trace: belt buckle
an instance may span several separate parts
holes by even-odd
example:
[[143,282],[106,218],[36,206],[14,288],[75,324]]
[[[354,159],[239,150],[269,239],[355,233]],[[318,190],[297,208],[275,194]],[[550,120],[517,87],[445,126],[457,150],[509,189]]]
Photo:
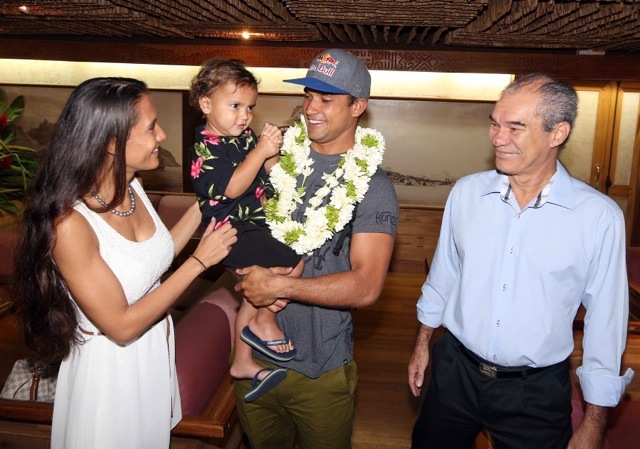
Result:
[[497,377],[497,368],[486,364],[484,363],[480,363],[479,368],[481,373],[485,375],[494,379],[498,378]]

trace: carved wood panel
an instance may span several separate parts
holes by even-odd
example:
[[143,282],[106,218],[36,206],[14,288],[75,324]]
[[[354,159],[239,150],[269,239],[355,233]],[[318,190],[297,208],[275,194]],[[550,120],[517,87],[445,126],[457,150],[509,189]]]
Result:
[[[304,68],[322,48],[317,47],[237,45],[233,46],[194,44],[126,42],[76,42],[57,40],[0,39],[0,58],[136,63],[149,64],[197,65],[214,56],[242,59],[251,67],[279,67]],[[580,56],[572,54],[545,53],[437,51],[417,51],[365,49],[350,49],[365,61],[370,69],[385,70],[451,72],[506,73],[520,75],[536,71],[543,71],[559,77],[577,79],[635,81],[640,77],[640,56]]]

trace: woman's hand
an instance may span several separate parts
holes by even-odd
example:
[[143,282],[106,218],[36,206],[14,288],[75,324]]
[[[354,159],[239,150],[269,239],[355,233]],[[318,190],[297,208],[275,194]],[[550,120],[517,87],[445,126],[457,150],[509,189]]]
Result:
[[207,268],[217,264],[229,254],[231,247],[237,240],[236,236],[237,232],[230,223],[226,223],[218,228],[214,230],[215,224],[215,219],[212,219],[211,223],[208,225],[194,254]]

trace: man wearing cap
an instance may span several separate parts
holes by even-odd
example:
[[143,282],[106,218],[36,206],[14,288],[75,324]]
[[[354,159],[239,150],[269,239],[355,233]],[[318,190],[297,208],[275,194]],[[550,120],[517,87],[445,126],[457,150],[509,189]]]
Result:
[[[305,257],[305,270],[302,278],[287,277],[288,269],[251,267],[237,271],[245,278],[235,286],[254,306],[281,306],[290,301],[277,315],[278,325],[291,339],[297,350],[296,358],[277,365],[287,368],[287,379],[257,401],[246,403],[242,400],[244,392],[251,388],[251,381],[235,381],[235,392],[240,421],[253,449],[274,448],[291,448],[296,438],[304,449],[350,448],[354,412],[354,396],[357,379],[356,367],[353,357],[353,328],[349,308],[367,306],[376,301],[382,288],[393,249],[398,211],[398,204],[392,184],[378,166],[385,141],[373,130],[356,130],[359,119],[366,109],[370,91],[370,74],[362,61],[348,51],[329,49],[317,54],[304,78],[285,81],[305,86],[303,106],[304,128],[310,142],[309,148],[297,147],[303,155],[307,149],[311,173],[298,173],[296,191],[305,190],[301,200],[289,218],[292,223],[302,223],[302,236],[295,245]],[[364,196],[352,200],[344,198],[334,210],[335,214],[350,221],[351,231],[336,229],[325,241],[314,239],[311,230],[319,226],[315,211],[327,204],[334,204],[340,190],[347,185]],[[372,170],[354,182],[348,168],[355,152],[349,151],[367,144],[366,164]],[[254,350],[254,357],[266,366],[272,366],[273,361]],[[273,170],[272,175],[279,202],[288,194],[284,191],[279,192]],[[336,170],[340,162],[346,169]],[[377,138],[362,138],[368,134]],[[277,236],[277,226],[271,232]]]

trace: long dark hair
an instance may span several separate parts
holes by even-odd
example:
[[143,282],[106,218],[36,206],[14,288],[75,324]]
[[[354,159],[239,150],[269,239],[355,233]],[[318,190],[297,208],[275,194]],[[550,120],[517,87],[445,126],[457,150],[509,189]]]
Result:
[[[99,188],[105,177],[112,177],[115,187],[114,199],[102,210],[113,208],[123,201],[127,188],[125,150],[130,131],[137,121],[137,104],[143,96],[148,94],[148,87],[141,81],[125,78],[95,78],[83,82],[71,94],[59,118],[53,138],[43,151],[24,212],[24,234],[17,260],[16,280],[20,293],[16,306],[16,310],[24,326],[25,339],[29,348],[48,360],[58,361],[68,356],[73,346],[81,341],[76,329],[77,325],[76,311],[65,284],[52,256],[56,235],[56,224],[70,214],[75,203],[85,197],[91,188]],[[109,155],[109,146],[114,143],[116,149]]]

